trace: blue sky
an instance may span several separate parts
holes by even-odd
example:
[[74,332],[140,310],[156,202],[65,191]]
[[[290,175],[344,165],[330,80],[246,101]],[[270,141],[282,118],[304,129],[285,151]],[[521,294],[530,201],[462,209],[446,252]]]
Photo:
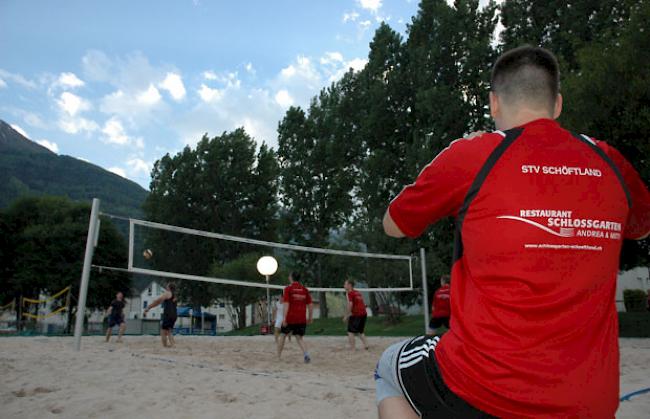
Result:
[[4,0],[0,7],[0,117],[53,151],[86,160],[133,180],[148,188],[151,165],[166,152],[175,153],[187,144],[194,145],[206,131],[211,136],[243,126],[259,142],[277,145],[276,127],[289,105],[307,106],[311,97],[350,68],[360,69],[364,66],[373,32],[383,19],[402,34],[418,8],[415,0],[368,0],[314,1],[296,0],[218,1],[196,0],[160,1],[50,1]]

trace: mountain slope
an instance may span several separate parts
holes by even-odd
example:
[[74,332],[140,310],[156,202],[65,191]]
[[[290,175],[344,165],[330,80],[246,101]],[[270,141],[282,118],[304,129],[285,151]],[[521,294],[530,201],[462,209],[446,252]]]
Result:
[[11,204],[16,198],[28,195],[52,195],[65,196],[78,201],[89,201],[94,197],[101,199],[101,210],[129,216],[138,216],[142,215],[141,206],[148,192],[137,184],[90,163],[68,156],[58,155],[24,137],[5,122],[0,120],[0,208],[4,208]]

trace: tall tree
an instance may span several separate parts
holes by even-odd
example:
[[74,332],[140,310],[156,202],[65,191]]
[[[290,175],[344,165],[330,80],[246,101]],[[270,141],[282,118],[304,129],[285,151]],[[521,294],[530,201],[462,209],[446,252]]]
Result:
[[[72,287],[72,295],[78,295],[85,248],[90,210],[89,205],[73,202],[65,198],[53,197],[41,197],[37,198],[23,198],[16,201],[5,211],[2,217],[5,223],[5,227],[11,234],[11,258],[5,261],[9,275],[2,278],[2,293],[6,295],[12,293],[18,298],[23,297],[38,298],[39,294],[53,294],[68,286]],[[106,308],[118,290],[129,295],[131,279],[129,275],[120,272],[92,271],[87,300],[88,309]],[[93,260],[95,264],[109,266],[125,266],[127,257],[126,240],[118,233],[109,220],[102,220],[98,243]],[[77,308],[73,306],[73,314]]]
[[[322,90],[318,96],[312,100],[308,115],[300,108],[291,107],[279,125],[278,132],[279,147],[278,152],[281,171],[281,183],[282,199],[285,209],[285,225],[291,226],[285,233],[285,239],[315,246],[326,247],[332,229],[341,227],[346,221],[352,210],[352,189],[354,185],[355,168],[351,161],[356,157],[355,144],[341,135],[339,109],[341,101],[339,84],[333,84],[330,88]],[[300,256],[302,264],[318,286],[326,285],[327,278],[322,277],[322,269],[319,265],[319,259],[312,254],[304,254]],[[319,297],[321,316],[327,317],[326,295],[322,292]]]
[[558,57],[561,63],[562,70],[568,73],[579,69],[577,50],[606,36],[617,36],[620,28],[628,18],[630,9],[639,0],[550,0],[546,1],[506,0],[500,5],[502,22],[504,26],[501,38],[504,49],[509,49],[526,43],[545,47],[553,51]]
[[[591,43],[577,52],[577,62],[581,70],[567,77],[563,85],[564,97],[563,123],[575,131],[592,135],[616,147],[632,164],[639,172],[646,185],[650,184],[650,142],[643,139],[643,133],[650,132],[650,79],[648,75],[647,64],[650,60],[650,1],[644,0],[632,7],[630,18],[618,30],[618,36],[611,32],[609,37],[603,36],[600,41]],[[627,268],[649,264],[650,239],[639,242],[626,242],[622,254],[622,267]]]
[[[194,150],[188,147],[173,157],[166,155],[155,163],[152,175],[151,192],[143,206],[148,218],[155,221],[197,229],[253,238],[274,239],[277,219],[277,177],[278,169],[274,151],[263,144],[256,153],[256,142],[241,128],[231,132],[226,132],[211,139],[204,135]],[[241,254],[251,249],[245,244],[208,239],[184,234],[172,235],[153,231],[150,242],[155,254],[150,263],[158,269],[206,276],[215,263],[223,264],[235,259]],[[185,281],[180,284],[179,293],[183,300],[195,306],[208,306],[219,297],[218,288],[204,284]]]

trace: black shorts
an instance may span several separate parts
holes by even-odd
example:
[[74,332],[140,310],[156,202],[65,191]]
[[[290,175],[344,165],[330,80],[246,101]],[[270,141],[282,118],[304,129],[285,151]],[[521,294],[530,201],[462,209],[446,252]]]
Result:
[[450,327],[449,325],[450,317],[432,317],[430,320],[429,324],[429,328],[432,329],[436,329],[442,326],[443,324],[448,330]]
[[111,328],[117,325],[121,325],[121,324],[125,323],[123,315],[110,315],[108,321],[108,327]]
[[396,365],[398,381],[402,391],[415,411],[424,418],[494,418],[488,414],[472,406],[449,389],[444,382],[437,365],[435,357],[435,349],[440,339],[439,337],[422,336],[411,339],[400,349]]
[[348,333],[362,334],[364,333],[367,316],[350,316],[348,320],[348,325],[347,329]]
[[292,334],[298,336],[304,336],[305,334],[306,328],[306,324],[286,324],[288,325],[282,327],[280,332],[286,335],[291,333]]
[[174,325],[176,321],[176,318],[170,318],[166,319],[163,319],[162,322],[161,328],[164,330],[169,330],[173,329]]

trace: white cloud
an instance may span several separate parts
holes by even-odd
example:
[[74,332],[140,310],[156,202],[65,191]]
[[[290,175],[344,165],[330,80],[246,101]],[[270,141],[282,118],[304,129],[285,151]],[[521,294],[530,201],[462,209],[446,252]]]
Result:
[[223,96],[223,92],[218,89],[214,89],[209,87],[204,84],[201,84],[201,88],[197,91],[199,95],[204,102],[211,102],[218,101]]
[[378,11],[382,6],[382,0],[356,0],[359,5],[359,6],[366,10],[370,11],[373,13],[377,13]]
[[31,126],[38,128],[44,128],[47,126],[46,125],[40,117],[36,114],[29,112],[25,111],[23,114],[23,118],[26,123]]
[[281,75],[287,78],[292,77],[294,74],[295,76],[296,71],[295,67],[293,65],[289,65],[288,67],[282,69],[281,71]]
[[136,96],[137,101],[141,104],[150,106],[156,104],[161,101],[161,96],[157,88],[151,84],[150,84],[147,90],[140,93]]
[[76,95],[69,92],[64,92],[60,95],[60,99],[57,101],[58,107],[70,116],[74,116],[79,113],[85,111],[90,110],[91,106],[89,102],[82,98]]
[[20,127],[19,125],[15,124],[10,124],[10,125],[12,128],[23,136],[27,138],[29,138],[29,137],[25,130]]
[[207,80],[216,80],[217,78],[217,74],[212,71],[207,71],[203,72],[203,77]]
[[53,142],[51,142],[45,139],[41,139],[43,140],[37,140],[36,142],[41,145],[47,148],[51,151],[58,154],[59,152],[59,148],[57,144]]
[[346,70],[350,68],[351,68],[355,71],[361,71],[365,66],[368,62],[368,59],[356,58],[346,63]]
[[288,108],[293,105],[294,102],[292,97],[291,96],[288,91],[283,89],[283,90],[278,91],[275,96],[275,100],[277,104],[278,104],[284,108]]
[[108,143],[123,146],[131,145],[139,149],[144,149],[144,140],[140,137],[135,138],[128,135],[121,120],[114,116],[105,122],[102,132],[105,136],[103,140]]
[[106,54],[101,51],[95,50],[89,50],[82,58],[82,68],[85,75],[88,79],[95,81],[110,81],[115,75],[112,61]]
[[324,65],[340,62],[343,62],[343,55],[339,52],[326,52],[320,59],[320,63]]
[[12,73],[2,69],[0,69],[0,77],[4,78],[3,82],[10,81],[30,89],[36,88],[36,83],[32,81],[27,79],[20,74]]
[[64,87],[73,88],[80,87],[86,84],[81,80],[73,73],[69,72],[64,72],[66,73],[61,73],[58,79],[58,84]]
[[356,12],[355,11],[348,13],[344,13],[343,17],[342,19],[344,23],[350,21],[354,22],[355,21],[357,20],[360,15]]
[[115,174],[124,178],[127,178],[125,170],[121,168],[117,167],[111,167],[107,170]]
[[245,65],[245,70],[249,73],[254,75],[255,73],[256,75],[256,71],[251,62],[250,62],[246,64]]
[[105,138],[107,142],[120,145],[125,145],[129,143],[129,138],[126,134],[123,127],[122,123],[117,118],[113,117],[106,122],[101,132],[107,136]]
[[174,100],[178,101],[184,98],[186,94],[186,90],[180,75],[175,73],[167,73],[164,81],[160,85],[161,88],[167,90],[170,94]]
[[126,163],[129,168],[129,172],[135,176],[141,175],[142,176],[146,176],[150,175],[152,164],[148,163],[143,160],[139,158],[131,158]]
[[359,23],[359,24],[362,28],[366,29],[370,26],[372,22],[370,20],[366,20]]
[[65,132],[71,134],[75,134],[83,132],[87,132],[88,133],[96,131],[99,127],[95,121],[80,117],[75,118],[65,117],[58,122],[59,127]]
[[5,81],[4,80],[0,78],[0,88],[5,88],[7,85]]

